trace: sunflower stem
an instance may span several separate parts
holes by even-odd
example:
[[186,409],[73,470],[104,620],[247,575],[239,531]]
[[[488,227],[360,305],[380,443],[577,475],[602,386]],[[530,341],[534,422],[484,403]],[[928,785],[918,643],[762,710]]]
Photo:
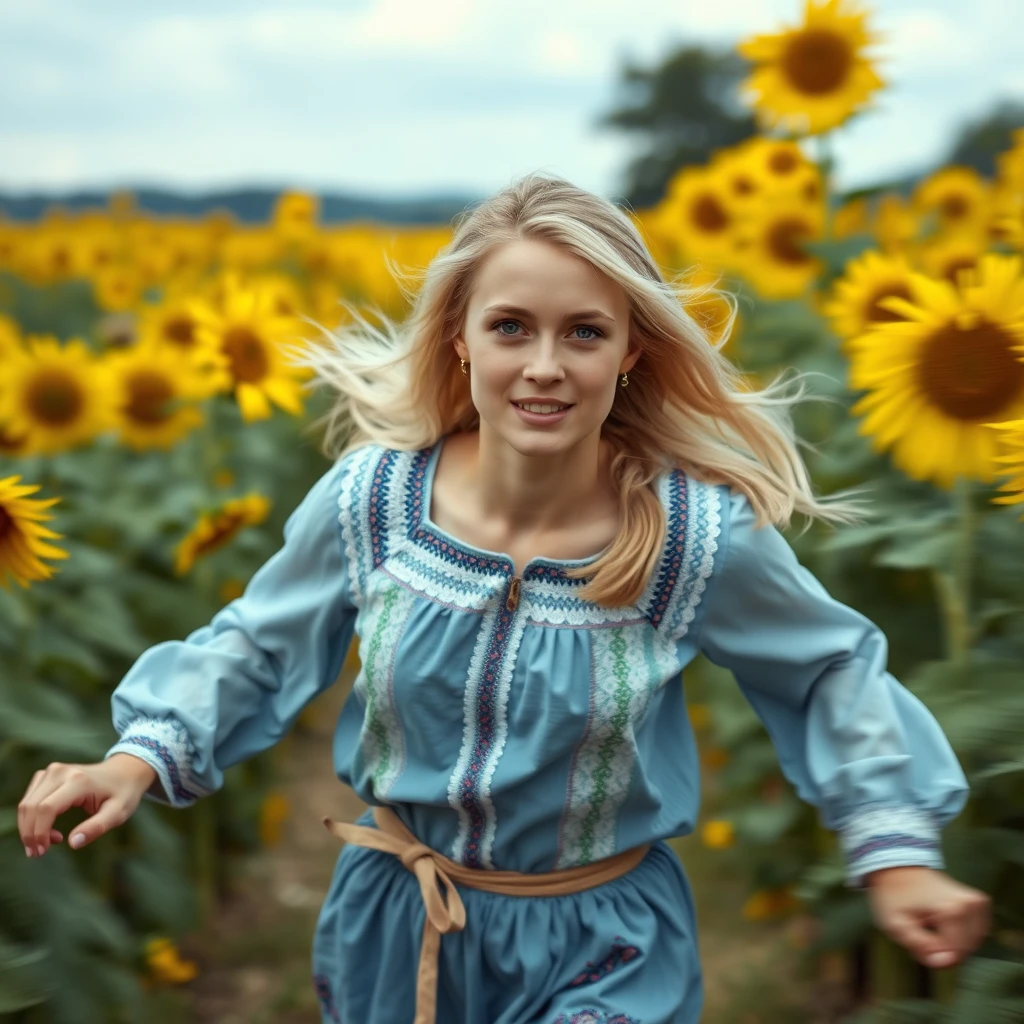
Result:
[[972,566],[975,526],[971,484],[967,477],[958,477],[954,493],[954,502],[958,525],[956,542],[949,572],[939,572],[937,580],[945,626],[948,659],[960,665],[967,663],[973,640],[973,631],[971,614]]

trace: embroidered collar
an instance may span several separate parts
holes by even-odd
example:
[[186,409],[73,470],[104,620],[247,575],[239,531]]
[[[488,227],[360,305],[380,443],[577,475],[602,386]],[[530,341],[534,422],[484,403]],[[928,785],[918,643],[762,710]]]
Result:
[[[351,475],[363,477],[364,486],[352,483],[342,489],[342,525],[349,552],[369,560],[360,573],[359,589],[376,568],[423,596],[456,609],[482,611],[502,599],[516,569],[509,555],[476,547],[447,533],[431,521],[429,514],[431,490],[443,440],[427,448],[411,452],[373,446],[373,455],[365,455]],[[712,569],[718,533],[720,500],[718,490],[676,469],[660,474],[655,486],[666,515],[667,529],[663,550],[642,596],[634,605],[611,608],[580,599],[577,594],[589,579],[567,577],[567,569],[596,562],[605,551],[580,559],[532,558],[521,576],[520,608],[529,620],[556,625],[624,625],[647,617],[655,628],[686,631]],[[365,488],[365,501],[352,501]],[[367,516],[360,527],[360,505]],[[360,529],[369,540],[360,544]]]

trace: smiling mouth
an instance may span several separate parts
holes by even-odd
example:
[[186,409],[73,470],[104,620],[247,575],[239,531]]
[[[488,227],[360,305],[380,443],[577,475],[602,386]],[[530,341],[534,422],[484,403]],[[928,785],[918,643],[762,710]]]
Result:
[[572,404],[562,403],[521,403],[513,401],[511,403],[521,410],[537,414],[552,414],[564,411],[572,407]]

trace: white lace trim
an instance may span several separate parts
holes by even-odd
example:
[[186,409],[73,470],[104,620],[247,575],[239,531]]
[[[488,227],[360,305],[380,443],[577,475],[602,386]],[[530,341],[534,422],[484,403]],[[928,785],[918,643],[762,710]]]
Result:
[[355,603],[362,605],[367,578],[374,568],[370,532],[369,514],[370,502],[370,481],[384,451],[379,445],[370,445],[348,453],[343,459],[340,493],[338,499],[338,518],[342,531],[351,587]]
[[195,748],[184,725],[175,718],[137,717],[129,722],[121,732],[119,741],[110,748],[105,757],[118,753],[127,753],[139,758],[151,766],[156,772],[164,793],[163,798],[154,793],[148,794],[155,800],[177,807],[187,807],[212,791],[194,774]]

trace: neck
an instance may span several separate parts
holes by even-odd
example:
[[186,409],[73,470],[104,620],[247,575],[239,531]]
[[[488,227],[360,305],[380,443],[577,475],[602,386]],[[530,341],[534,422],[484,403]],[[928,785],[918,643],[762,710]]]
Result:
[[476,494],[475,506],[487,520],[505,530],[510,536],[568,529],[581,522],[596,498],[604,493],[607,450],[598,430],[569,449],[548,455],[523,456],[493,432],[482,426],[478,433],[475,459],[471,457],[472,480],[466,483]]

